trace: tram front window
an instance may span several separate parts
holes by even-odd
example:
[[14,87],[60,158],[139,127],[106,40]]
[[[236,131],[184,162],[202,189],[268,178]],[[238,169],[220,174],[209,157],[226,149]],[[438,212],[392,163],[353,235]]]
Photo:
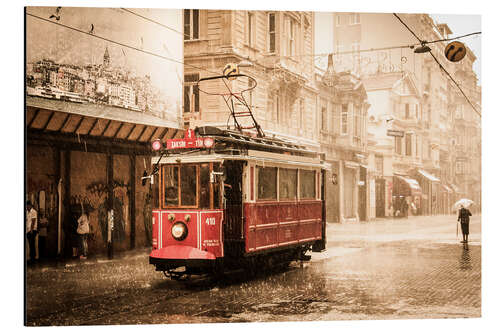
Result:
[[196,206],[197,177],[196,166],[192,165],[183,166],[181,170],[181,206]]
[[164,174],[164,190],[165,206],[179,206],[178,185],[178,180],[179,166],[165,166],[163,176]]
[[212,171],[219,172],[220,168],[219,164],[203,163],[199,164],[167,165],[162,166],[162,184],[161,184],[163,203],[162,208],[185,208],[216,209],[220,208],[221,200],[220,182],[210,183],[210,175]]

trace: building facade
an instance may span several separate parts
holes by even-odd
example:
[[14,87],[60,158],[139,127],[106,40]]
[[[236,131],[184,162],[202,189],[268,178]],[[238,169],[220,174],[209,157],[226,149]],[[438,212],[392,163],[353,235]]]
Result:
[[[406,204],[415,204],[414,214],[448,214],[455,199],[467,196],[480,203],[480,155],[480,118],[431,56],[427,53],[414,53],[415,48],[393,48],[398,45],[418,44],[418,40],[409,32],[393,14],[365,13],[332,13],[335,51],[340,54],[335,65],[336,70],[349,70],[361,76],[366,87],[371,106],[368,117],[368,131],[376,139],[370,159],[371,168],[377,170],[376,165],[387,167],[385,176],[385,198],[382,204],[382,194],[378,195],[376,216],[395,214],[400,195],[386,195],[396,189],[406,192]],[[480,108],[480,89],[472,67],[475,57],[468,48],[466,58],[457,63],[451,63],[444,56],[445,43],[429,44],[435,57],[463,87],[476,109]],[[437,24],[428,14],[400,14],[399,16],[420,39],[430,41],[448,38],[452,32],[446,24]],[[393,130],[403,136],[385,137],[388,130]],[[417,181],[419,187],[412,190],[411,183]],[[363,52],[375,48],[386,50]],[[395,202],[387,203],[388,196]],[[467,133],[461,138],[457,137],[460,133]],[[471,138],[468,147],[465,138]],[[410,90],[400,91],[407,86]],[[398,76],[404,80],[398,81]]]
[[[241,68],[240,73],[254,77],[258,85],[253,89],[243,93],[247,103],[251,106],[254,117],[267,136],[275,136],[294,141],[298,141],[314,149],[318,148],[318,127],[319,121],[316,115],[317,90],[314,84],[314,65],[312,57],[306,57],[297,61],[289,56],[314,53],[313,12],[250,11],[212,10],[191,10],[184,10],[184,99],[183,106],[185,126],[211,125],[226,128],[231,125],[230,112],[221,96],[206,94],[198,89],[216,94],[227,94],[228,91],[221,80],[207,81],[198,87],[194,84],[201,78],[220,75],[227,63],[249,62],[250,66]],[[240,78],[229,82],[230,89],[234,92],[240,92],[249,88],[253,84],[246,78]],[[250,126],[249,119],[241,119],[242,126]],[[235,112],[241,112],[246,110],[240,105],[236,105]]]
[[368,107],[367,96],[363,85],[359,77],[349,72],[343,72],[337,73],[333,71],[333,59],[330,55],[328,69],[324,72],[318,70],[316,81],[319,93],[318,99],[319,129],[319,137],[320,149],[325,155],[325,160],[331,164],[331,171],[327,173],[326,192],[326,208],[327,220],[333,222],[342,222],[366,221],[369,217],[369,180],[371,175],[367,175],[367,137],[366,118]]

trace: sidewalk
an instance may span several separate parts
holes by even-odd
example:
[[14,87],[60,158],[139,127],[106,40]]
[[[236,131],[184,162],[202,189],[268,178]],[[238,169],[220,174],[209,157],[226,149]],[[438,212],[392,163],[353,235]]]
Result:
[[[386,241],[404,239],[408,239],[408,232],[414,232],[413,227],[423,224],[428,224],[428,228],[433,228],[435,232],[432,234],[432,238],[455,242],[456,238],[454,230],[456,221],[455,215],[435,215],[431,216],[410,216],[407,218],[377,218],[369,221],[365,221],[350,223],[341,223],[327,222],[327,241],[330,247],[339,242],[349,241],[353,242],[361,240],[366,241]],[[147,257],[151,250],[151,247],[142,247],[131,250],[127,250],[119,252],[115,252],[113,259],[108,259],[106,252],[90,255],[85,261],[78,258],[49,258],[37,263],[33,265],[26,266],[28,270],[46,270],[52,268],[57,268],[72,267],[83,264],[88,265],[115,262],[125,259],[132,259],[143,256]],[[471,222],[471,227],[470,243],[480,241],[480,236],[472,235],[475,231],[472,225],[472,223],[476,224],[477,219],[481,220],[481,215],[475,215]],[[418,239],[423,237],[430,238],[427,234],[427,227],[409,238]],[[446,237],[441,236],[444,232]]]
[[30,265],[26,265],[27,270],[43,270],[70,267],[83,264],[90,265],[120,261],[126,259],[132,259],[137,257],[146,256],[151,252],[151,248],[147,247],[143,247],[130,250],[115,252],[112,259],[108,259],[107,254],[105,253],[90,254],[87,259],[71,258],[47,258],[37,262],[37,263]]

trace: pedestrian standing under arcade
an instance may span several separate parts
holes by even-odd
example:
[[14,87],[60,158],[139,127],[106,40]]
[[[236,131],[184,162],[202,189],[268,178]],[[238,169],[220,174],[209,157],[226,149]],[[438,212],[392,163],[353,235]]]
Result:
[[36,257],[36,242],[38,231],[38,224],[37,213],[32,204],[29,200],[26,203],[26,233],[28,241],[29,249],[29,257],[28,264],[32,264],[35,263]]
[[466,243],[468,242],[469,228],[469,216],[473,216],[472,215],[469,210],[462,205],[461,204],[460,208],[457,221],[459,221],[461,225],[461,228],[463,237],[463,241],[460,242],[462,243]]
[[79,241],[80,259],[87,259],[88,253],[88,247],[87,238],[90,231],[89,220],[89,218],[87,214],[84,210],[82,205],[82,213],[78,220],[78,225],[77,232],[79,237]]

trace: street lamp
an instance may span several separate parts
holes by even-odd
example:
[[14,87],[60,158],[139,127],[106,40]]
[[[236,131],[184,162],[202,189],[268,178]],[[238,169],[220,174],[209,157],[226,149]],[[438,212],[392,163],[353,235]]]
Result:
[[422,45],[418,47],[414,50],[414,53],[426,53],[431,51],[430,47],[429,47],[423,43],[422,44]]

